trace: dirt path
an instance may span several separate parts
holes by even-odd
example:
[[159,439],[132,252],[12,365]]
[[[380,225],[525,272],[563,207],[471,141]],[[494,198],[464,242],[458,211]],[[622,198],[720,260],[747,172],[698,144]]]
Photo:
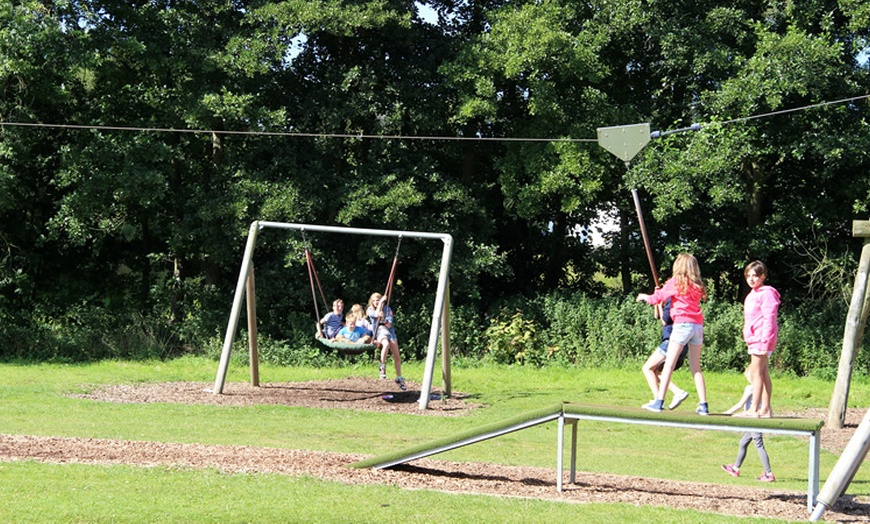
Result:
[[[241,446],[218,446],[0,434],[0,461],[37,460],[52,463],[123,464],[147,466],[211,467],[228,473],[251,472],[309,476],[350,484],[390,484],[405,488],[543,499],[577,503],[594,502],[611,502],[681,508],[739,516],[762,516],[800,521],[808,518],[805,492],[779,489],[774,485],[749,487],[694,483],[625,476],[577,473],[577,484],[568,484],[566,478],[563,493],[556,492],[553,468],[517,467],[486,463],[460,463],[425,459],[387,470],[353,469],[345,466],[366,457],[361,455]],[[174,383],[115,386],[80,397],[113,402],[162,402],[243,405],[262,403],[320,407],[324,406],[421,414],[417,409],[418,385],[410,384],[409,392],[402,392],[378,380],[362,378],[349,378],[344,380],[275,384],[255,389],[243,384],[228,384],[224,395],[215,396],[206,391],[211,385],[202,383]],[[822,516],[825,521],[870,522],[870,501],[845,496]],[[850,409],[845,430],[823,430],[822,447],[837,452],[843,449],[864,413]],[[478,408],[458,394],[448,401],[432,401],[426,416],[450,416]],[[822,416],[818,412],[803,415]]]

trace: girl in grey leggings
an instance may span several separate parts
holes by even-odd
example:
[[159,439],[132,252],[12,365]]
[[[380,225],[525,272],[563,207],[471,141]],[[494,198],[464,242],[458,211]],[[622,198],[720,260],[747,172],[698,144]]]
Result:
[[[775,482],[775,477],[770,466],[769,457],[764,445],[762,434],[759,432],[745,432],[741,438],[737,456],[735,462],[731,464],[722,465],[722,469],[732,476],[737,477],[740,475],[740,468],[745,458],[750,441],[754,443],[764,470],[763,474],[757,478],[758,481],[767,482]],[[752,395],[752,386],[750,385],[745,388],[743,396],[739,402],[726,412],[726,414],[732,414],[742,407],[744,409],[748,409],[751,403]]]

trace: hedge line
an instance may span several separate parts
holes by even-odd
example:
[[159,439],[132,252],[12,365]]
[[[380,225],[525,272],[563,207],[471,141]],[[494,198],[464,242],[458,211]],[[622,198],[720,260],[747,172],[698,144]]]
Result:
[[[580,293],[562,292],[530,297],[514,296],[483,311],[478,306],[462,305],[451,307],[451,344],[454,355],[465,363],[487,360],[512,365],[611,366],[635,366],[643,362],[660,341],[660,323],[653,317],[651,308],[628,297],[592,297]],[[13,322],[0,323],[0,334],[5,341],[0,358],[45,361],[89,361],[109,358],[124,359],[172,358],[188,353],[220,355],[225,327],[218,318],[198,325],[169,323],[166,319],[133,314],[113,315],[103,309],[79,309],[76,315],[59,318],[44,316],[45,321],[27,329],[16,328]],[[771,364],[775,370],[801,376],[811,375],[829,379],[836,375],[847,308],[845,303],[795,304],[784,297],[779,317],[780,331],[779,343]],[[313,340],[314,323],[309,312],[293,312],[282,319],[280,336],[261,330],[259,341],[260,359],[273,364],[331,366],[353,359],[368,365],[373,355],[350,357],[327,351]],[[709,371],[742,370],[748,360],[742,338],[742,305],[713,300],[702,305],[706,320],[702,366]],[[406,297],[394,304],[402,354],[405,359],[424,359],[428,343],[432,303],[431,297],[415,302]],[[870,373],[870,355],[866,341],[855,362],[855,373]],[[244,362],[247,353],[243,331],[234,348],[234,358]],[[247,325],[243,317],[239,326]]]

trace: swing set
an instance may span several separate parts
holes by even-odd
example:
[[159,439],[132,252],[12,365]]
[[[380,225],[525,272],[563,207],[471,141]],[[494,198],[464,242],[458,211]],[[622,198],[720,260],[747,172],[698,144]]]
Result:
[[[347,355],[359,355],[379,347],[374,343],[362,343],[342,342],[322,336],[320,325],[321,316],[318,304],[316,290],[318,291],[325,310],[330,309],[324,294],[311,252],[310,245],[305,237],[305,231],[302,229],[302,234],[304,246],[304,251],[313,300],[318,342],[325,347]],[[390,300],[398,262],[399,249],[401,244],[402,236],[399,236],[396,249],[386,287],[381,304],[388,305]],[[377,332],[377,325],[373,325],[373,338]]]
[[[391,237],[399,239],[410,238],[442,240],[443,246],[439,276],[432,316],[423,381],[418,402],[419,410],[427,409],[430,398],[439,336],[442,343],[442,371],[443,393],[446,398],[451,394],[450,374],[449,323],[449,269],[452,252],[453,238],[450,234],[439,233],[384,230],[261,221],[254,221],[250,226],[223,345],[220,362],[217,372],[212,393],[222,395],[233,345],[237,333],[243,299],[247,298],[248,340],[250,359],[251,386],[259,387],[257,344],[256,295],[255,293],[253,256],[259,231],[266,228],[290,230]],[[326,303],[309,248],[306,241],[306,259],[318,323],[320,319],[315,289],[315,283],[326,306]],[[353,351],[364,352],[374,345],[349,344],[352,348],[340,347],[340,343],[328,342],[330,348],[347,352]],[[398,258],[398,245],[384,296],[388,302],[392,289]]]

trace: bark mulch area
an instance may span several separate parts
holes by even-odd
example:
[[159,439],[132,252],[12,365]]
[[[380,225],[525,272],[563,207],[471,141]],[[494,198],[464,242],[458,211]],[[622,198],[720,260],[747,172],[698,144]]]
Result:
[[[808,518],[805,491],[777,489],[776,484],[741,486],[686,482],[615,475],[577,473],[577,484],[568,484],[566,475],[563,493],[555,490],[555,468],[517,467],[486,463],[462,463],[424,459],[386,470],[354,469],[346,466],[365,457],[361,455],[243,446],[220,446],[0,434],[0,461],[35,460],[53,463],[119,464],[200,468],[213,468],[229,473],[239,472],[302,475],[351,484],[388,484],[404,488],[544,499],[575,503],[602,502],[682,508],[739,516],[759,516],[800,521]],[[363,378],[350,378],[340,380],[269,384],[256,389],[244,384],[226,384],[223,395],[211,395],[212,383],[174,383],[115,386],[76,396],[100,401],[141,403],[154,402],[231,405],[272,404],[353,409],[435,416],[459,415],[483,407],[470,402],[467,396],[456,392],[451,399],[439,399],[437,392],[425,412],[418,409],[419,384],[409,383],[409,390],[403,393],[391,381]],[[870,501],[846,495],[822,515],[825,521],[870,522]],[[842,451],[864,415],[863,410],[849,409],[844,430],[823,429],[822,447],[837,453]],[[825,417],[819,410],[802,416]]]

